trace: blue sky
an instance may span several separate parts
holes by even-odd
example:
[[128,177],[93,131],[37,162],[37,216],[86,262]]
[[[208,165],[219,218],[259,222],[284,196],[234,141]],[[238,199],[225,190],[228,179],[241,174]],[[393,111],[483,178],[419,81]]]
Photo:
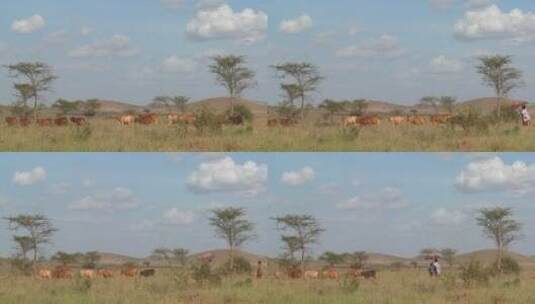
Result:
[[[246,97],[275,104],[281,99],[277,80],[269,65],[281,62],[306,60],[317,64],[327,78],[310,102],[317,102],[325,98],[370,98],[412,104],[424,95],[452,95],[462,100],[491,95],[491,91],[483,86],[474,71],[475,58],[483,54],[503,53],[513,55],[517,66],[524,70],[527,86],[513,93],[511,97],[533,100],[535,92],[532,88],[534,64],[532,57],[535,39],[535,2],[527,0],[423,0],[401,1],[379,0],[374,1],[354,0],[321,1],[317,0],[272,1],[244,0],[131,0],[127,2],[116,0],[75,1],[61,0],[47,1],[31,0],[23,1],[5,0],[0,5],[0,65],[21,61],[44,61],[54,66],[60,78],[55,85],[55,91],[48,96],[49,103],[60,96],[73,99],[97,97],[145,104],[158,95],[188,95],[194,100],[226,94],[214,82],[206,67],[212,55],[233,53],[247,55],[251,67],[256,71],[258,86],[244,93]],[[5,104],[13,101],[11,82],[5,72],[0,74],[0,101]]]
[[[535,154],[302,154],[298,153],[276,154],[250,153],[224,154],[31,154],[3,154],[0,160],[0,211],[3,216],[25,213],[42,213],[52,218],[59,230],[47,252],[96,250],[144,256],[157,247],[182,247],[197,251],[224,247],[224,243],[216,239],[206,220],[210,209],[228,206],[247,208],[249,219],[256,224],[258,238],[243,249],[274,256],[279,253],[281,245],[271,217],[293,213],[315,215],[327,230],[321,238],[321,244],[313,250],[317,254],[325,250],[346,251],[363,250],[411,256],[426,247],[452,247],[464,252],[491,247],[492,243],[485,239],[473,220],[477,209],[484,207],[505,206],[514,208],[517,219],[524,223],[524,238],[512,248],[528,255],[535,253],[535,207],[531,198],[535,192]],[[11,254],[11,235],[4,222],[0,227],[0,255]]]

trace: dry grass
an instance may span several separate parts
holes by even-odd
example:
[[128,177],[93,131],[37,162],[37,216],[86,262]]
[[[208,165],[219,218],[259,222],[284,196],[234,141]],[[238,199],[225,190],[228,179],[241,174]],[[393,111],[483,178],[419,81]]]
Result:
[[488,132],[475,132],[466,133],[459,129],[453,129],[447,126],[414,126],[410,125],[396,126],[386,123],[379,126],[365,127],[355,134],[339,126],[323,126],[307,123],[287,128],[267,128],[265,119],[257,119],[251,127],[240,127],[226,126],[221,133],[199,134],[191,126],[187,132],[176,126],[169,126],[162,122],[158,125],[148,126],[139,125],[127,127],[121,126],[113,119],[96,118],[90,121],[89,127],[63,127],[41,128],[34,126],[27,128],[0,126],[0,151],[42,151],[121,152],[218,151],[317,151],[321,152],[332,151],[340,152],[365,151],[397,152],[414,151],[426,152],[449,151],[535,151],[535,130],[531,128],[522,128],[512,123],[492,126]]
[[117,278],[109,280],[94,280],[89,287],[82,280],[58,281],[45,281],[24,277],[14,277],[4,278],[0,283],[0,304],[35,304],[48,303],[52,304],[135,303],[165,304],[172,303],[278,303],[318,303],[332,304],[355,303],[436,304],[459,303],[482,304],[517,304],[535,303],[535,275],[532,271],[523,273],[518,280],[514,277],[504,277],[493,281],[486,287],[465,288],[459,280],[448,280],[447,277],[454,277],[455,273],[447,273],[443,279],[430,279],[425,271],[411,270],[380,272],[376,283],[362,281],[358,288],[345,288],[343,282],[321,280],[317,281],[291,281],[268,279],[247,283],[247,276],[225,280],[222,286],[202,288],[191,282],[187,285],[179,284],[174,273],[170,271],[159,272],[156,277],[147,279],[131,279]]

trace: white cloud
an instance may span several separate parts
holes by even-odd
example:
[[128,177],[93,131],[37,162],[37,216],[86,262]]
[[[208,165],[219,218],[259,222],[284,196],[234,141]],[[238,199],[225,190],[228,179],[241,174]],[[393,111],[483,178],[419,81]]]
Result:
[[458,189],[464,192],[497,191],[509,191],[518,195],[522,195],[535,190],[535,164],[527,164],[521,161],[517,161],[510,165],[506,164],[502,159],[498,157],[478,160],[469,163],[460,173],[456,179],[456,185]]
[[184,58],[180,58],[176,56],[171,56],[164,59],[161,65],[161,70],[167,73],[189,73],[195,70],[196,66],[196,62],[190,59]]
[[391,187],[388,187],[377,193],[368,194],[356,196],[344,202],[337,205],[337,208],[342,210],[365,209],[377,209],[381,210],[388,209],[400,209],[408,205],[400,189]]
[[336,56],[341,57],[363,57],[361,58],[379,57],[394,58],[399,56],[403,54],[404,50],[400,47],[399,43],[398,38],[388,35],[383,35],[378,38],[370,40],[360,45],[354,45],[345,47],[340,49],[336,51]]
[[289,34],[294,34],[303,32],[311,29],[313,24],[312,19],[309,15],[304,14],[299,17],[295,18],[296,19],[285,20],[281,22],[279,28],[281,32]]
[[47,174],[46,170],[43,167],[39,166],[30,171],[23,171],[19,172],[19,171],[15,172],[15,173],[12,180],[16,185],[23,186],[29,186],[43,181],[46,180]]
[[313,168],[306,166],[308,167],[305,167],[299,171],[287,172],[283,173],[282,178],[281,176],[281,181],[285,184],[293,186],[297,186],[302,185],[310,181],[314,180],[315,176],[315,172]]
[[254,195],[264,190],[268,175],[268,166],[264,164],[258,164],[253,161],[247,161],[241,165],[236,163],[233,159],[229,157],[223,158],[201,163],[197,170],[189,176],[187,184],[192,191],[200,193],[215,192],[239,192]]
[[46,24],[45,19],[41,16],[36,14],[26,19],[22,19],[16,20],[12,23],[11,27],[12,31],[18,33],[23,34],[27,34],[32,33],[43,28]]
[[263,39],[268,26],[268,16],[262,11],[255,12],[253,9],[247,8],[240,12],[234,12],[232,8],[227,4],[223,4],[217,7],[208,6],[210,7],[201,8],[193,19],[188,22],[187,27],[187,33],[191,38],[204,40],[213,39],[238,39],[250,43]]
[[462,71],[463,67],[463,63],[459,60],[451,58],[449,58],[443,55],[441,55],[432,59],[431,64],[430,62],[431,70],[432,72],[438,74],[456,73]]
[[68,55],[74,58],[97,57],[127,57],[135,55],[139,52],[131,47],[129,37],[122,35],[115,35],[109,39],[100,41],[71,50]]
[[458,225],[462,223],[466,220],[467,216],[465,213],[459,210],[449,210],[444,208],[440,208],[436,210],[431,214],[431,220],[434,224],[447,226],[454,225]]
[[139,202],[131,190],[127,188],[117,187],[111,191],[89,195],[78,200],[69,205],[69,209],[74,210],[102,210],[106,211],[123,210],[133,209],[139,206]]
[[171,208],[173,209],[168,210],[163,213],[162,217],[164,224],[173,225],[185,225],[193,223],[195,219],[195,215],[193,212],[189,211],[180,211],[176,208]]
[[80,29],[80,33],[82,36],[86,36],[91,34],[94,31],[93,28],[92,28],[85,26]]
[[485,8],[466,12],[464,18],[458,21],[455,25],[455,33],[458,38],[464,40],[491,39],[510,39],[518,41],[532,40],[535,36],[535,13],[531,12],[524,12],[519,9],[514,9],[509,12],[502,12],[500,8],[496,5],[492,5]]

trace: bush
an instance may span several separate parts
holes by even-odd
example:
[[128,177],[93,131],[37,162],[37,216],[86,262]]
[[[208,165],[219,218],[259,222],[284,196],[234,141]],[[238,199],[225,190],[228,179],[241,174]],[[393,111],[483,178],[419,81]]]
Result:
[[230,259],[223,265],[222,272],[226,274],[230,273],[243,274],[250,274],[253,270],[253,268],[250,262],[246,259],[242,257],[234,257],[234,269],[231,269],[230,260]]
[[[505,274],[514,274],[516,275],[520,273],[521,269],[521,268],[518,262],[513,258],[509,256],[504,256],[502,259],[502,273]],[[496,261],[490,266],[490,271],[492,275],[495,275],[499,273],[498,265],[498,261]]]
[[252,112],[246,105],[242,104],[236,104],[234,107],[234,113],[232,116],[230,107],[225,113],[225,117],[229,120],[229,118],[234,117],[240,117],[242,118],[244,122],[252,122],[254,116]]
[[203,134],[207,132],[217,133],[222,131],[223,121],[220,116],[216,114],[212,111],[206,107],[204,107],[199,111],[195,113],[196,119],[194,123],[194,127],[196,128],[199,133]]
[[482,265],[479,261],[472,261],[467,265],[461,266],[460,277],[464,283],[465,287],[472,287],[477,284],[482,285],[488,285],[489,281],[489,273]]
[[73,288],[77,291],[81,293],[88,293],[92,286],[92,280],[88,278],[83,278],[79,276],[77,276],[74,282],[74,284]]
[[202,286],[209,285],[219,286],[222,282],[221,276],[211,270],[210,264],[206,263],[201,264],[192,266],[192,277],[198,285]]
[[480,113],[472,109],[468,110],[470,111],[460,113],[448,120],[452,128],[457,126],[462,128],[465,133],[468,133],[476,131],[478,132],[487,133],[490,127],[489,119],[487,117],[483,117]]
[[92,134],[92,130],[91,126],[86,124],[85,126],[79,127],[73,129],[73,139],[78,142],[85,142],[89,140]]
[[359,290],[360,286],[360,282],[358,279],[350,277],[347,277],[341,282],[340,287],[344,292],[351,294],[355,293]]
[[20,258],[17,257],[10,260],[10,262],[12,269],[24,275],[29,276],[32,274],[32,262],[26,259]]

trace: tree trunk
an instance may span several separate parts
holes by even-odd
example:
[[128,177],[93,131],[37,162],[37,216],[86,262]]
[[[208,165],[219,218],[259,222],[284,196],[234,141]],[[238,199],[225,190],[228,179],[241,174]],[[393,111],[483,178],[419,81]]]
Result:
[[303,121],[305,117],[304,109],[305,103],[305,97],[303,96],[301,96],[301,120]]
[[304,278],[305,269],[305,265],[304,261],[305,257],[305,251],[306,250],[302,249],[301,254],[301,267],[303,278]]
[[230,262],[230,266],[231,274],[234,274],[235,271],[234,266],[234,249],[231,245],[229,254]]
[[38,101],[37,96],[34,96],[34,121],[37,121],[37,109]]
[[234,115],[234,102],[235,96],[231,96],[230,103],[230,116],[233,117]]

